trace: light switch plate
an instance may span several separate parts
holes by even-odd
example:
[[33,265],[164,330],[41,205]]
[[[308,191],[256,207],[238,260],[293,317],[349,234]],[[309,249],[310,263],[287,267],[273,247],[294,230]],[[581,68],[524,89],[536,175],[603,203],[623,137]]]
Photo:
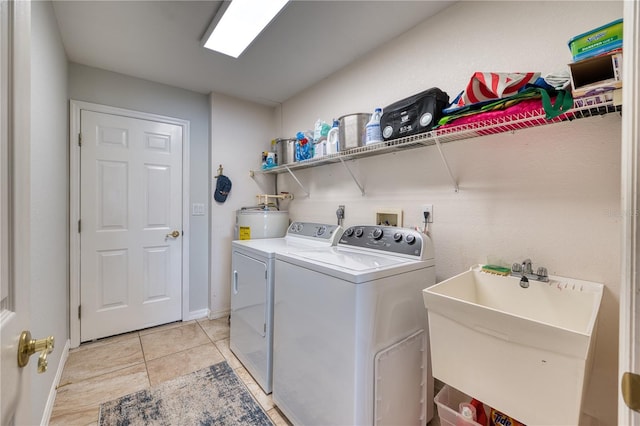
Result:
[[192,215],[195,216],[204,216],[205,214],[205,205],[201,203],[193,203],[192,206]]

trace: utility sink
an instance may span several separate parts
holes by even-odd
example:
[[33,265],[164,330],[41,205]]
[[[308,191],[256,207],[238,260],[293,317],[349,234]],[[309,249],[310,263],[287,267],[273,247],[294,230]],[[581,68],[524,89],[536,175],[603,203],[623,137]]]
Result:
[[604,288],[602,284],[567,278],[551,276],[549,282],[529,281],[529,288],[520,287],[520,277],[502,276],[484,272],[478,264],[468,271],[423,290],[424,302],[428,312],[433,376],[526,424],[537,425],[579,424],[582,398],[586,387],[595,337],[597,317]]

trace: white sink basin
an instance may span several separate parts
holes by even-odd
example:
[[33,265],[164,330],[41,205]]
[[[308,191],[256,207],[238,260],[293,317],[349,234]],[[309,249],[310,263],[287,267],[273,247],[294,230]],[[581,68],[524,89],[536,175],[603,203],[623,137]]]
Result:
[[589,370],[597,317],[604,286],[597,283],[552,276],[549,283],[530,280],[528,288],[521,288],[518,277],[506,277],[482,272],[479,265],[468,271],[423,290],[423,296],[429,319],[433,375],[440,380],[527,424],[579,424],[581,402]]

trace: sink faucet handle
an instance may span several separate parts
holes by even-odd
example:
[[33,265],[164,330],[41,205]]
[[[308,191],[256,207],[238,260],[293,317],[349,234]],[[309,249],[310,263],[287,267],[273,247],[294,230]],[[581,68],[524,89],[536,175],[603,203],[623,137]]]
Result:
[[539,278],[547,278],[548,276],[548,272],[547,268],[543,267],[538,267],[537,270],[537,274]]
[[522,271],[522,265],[519,263],[513,263],[511,269],[512,272],[519,273]]

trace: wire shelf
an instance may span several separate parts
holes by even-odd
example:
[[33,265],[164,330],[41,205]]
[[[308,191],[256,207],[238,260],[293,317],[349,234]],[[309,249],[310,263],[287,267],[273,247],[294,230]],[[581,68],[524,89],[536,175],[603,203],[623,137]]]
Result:
[[454,125],[419,134],[379,143],[355,148],[342,152],[315,159],[310,159],[253,172],[267,174],[279,174],[321,165],[339,162],[397,151],[468,139],[483,136],[510,132],[572,120],[597,116],[621,111],[623,107],[614,102],[613,92],[609,91],[599,94],[575,99],[573,108],[567,112],[552,119],[545,119],[545,112],[543,108],[522,113],[515,113],[499,118],[483,119],[470,123],[459,125]]

